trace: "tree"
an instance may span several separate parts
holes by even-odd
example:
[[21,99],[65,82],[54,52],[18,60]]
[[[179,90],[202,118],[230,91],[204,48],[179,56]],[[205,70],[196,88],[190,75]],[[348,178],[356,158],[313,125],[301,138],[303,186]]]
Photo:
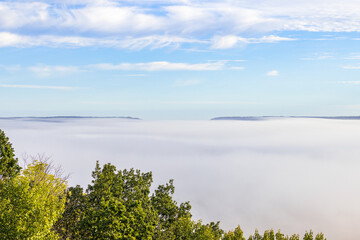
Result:
[[279,229],[275,236],[276,238],[276,240],[284,240],[285,238],[284,234],[281,233]]
[[154,192],[151,197],[151,203],[157,213],[158,217],[158,221],[156,226],[155,231],[154,239],[188,239],[192,233],[194,224],[191,221],[191,214],[190,212],[191,206],[189,202],[182,203],[178,206],[177,202],[173,200],[172,196],[175,189],[172,178],[166,185],[159,185],[157,189]]
[[19,174],[21,168],[18,164],[18,160],[15,156],[14,150],[11,143],[10,144],[9,139],[1,129],[0,130],[0,179],[3,178],[7,178],[12,177],[18,174]]
[[272,228],[269,232],[269,234],[270,240],[275,240],[275,234],[273,229]]
[[294,234],[290,236],[289,240],[299,240],[300,239],[298,234]]
[[200,219],[199,221],[194,224],[193,234],[192,235],[191,239],[194,240],[211,240],[215,239],[215,237],[211,228],[207,225],[203,225]]
[[322,233],[318,233],[315,238],[315,240],[326,240],[326,238],[324,238],[324,234]]
[[259,233],[258,229],[255,229],[255,232],[253,236],[252,237],[253,240],[262,240],[262,237]]
[[245,240],[244,235],[243,237],[243,232],[240,227],[239,225],[233,230],[235,231],[229,231],[224,234],[222,238],[222,240]]
[[304,235],[303,240],[313,240],[313,232],[311,229],[308,233],[307,230]]
[[138,170],[130,170],[116,171],[116,167],[110,164],[105,164],[101,170],[98,161],[95,170],[93,173],[93,179],[92,184],[88,186],[86,193],[86,207],[79,222],[80,236],[84,239],[151,239],[154,233],[157,217],[156,212],[153,208],[149,197],[151,182],[152,184],[152,173],[142,173]]
[[262,236],[262,240],[270,240],[270,233],[267,229],[264,233],[263,238]]
[[66,184],[63,179],[57,177],[49,172],[48,164],[38,161],[34,161],[24,170],[20,174],[9,179],[2,179],[0,182],[0,239],[58,239],[55,233],[52,229],[53,225],[61,215],[64,209]]
[[66,194],[65,210],[64,211],[61,218],[54,224],[54,229],[58,234],[60,238],[58,239],[81,239],[81,234],[79,227],[79,223],[82,218],[87,205],[86,204],[86,196],[81,187],[78,185],[75,187],[71,187],[67,189]]

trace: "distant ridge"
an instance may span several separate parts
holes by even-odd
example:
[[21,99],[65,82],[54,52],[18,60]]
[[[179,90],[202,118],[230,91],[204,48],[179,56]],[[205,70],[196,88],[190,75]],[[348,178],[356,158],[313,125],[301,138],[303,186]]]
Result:
[[56,116],[38,117],[30,116],[28,117],[0,117],[0,119],[20,119],[41,120],[46,120],[65,119],[123,119],[136,120],[140,120],[142,119],[128,116],[124,117],[120,116],[100,117],[94,116]]
[[251,121],[260,121],[273,119],[286,118],[310,118],[321,119],[348,120],[360,120],[360,116],[235,116],[231,117],[217,117],[210,119],[213,120],[232,120]]

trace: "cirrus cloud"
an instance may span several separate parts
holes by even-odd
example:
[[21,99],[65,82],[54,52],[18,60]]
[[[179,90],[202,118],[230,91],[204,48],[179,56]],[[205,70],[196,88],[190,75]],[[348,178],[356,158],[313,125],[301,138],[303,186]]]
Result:
[[[171,1],[130,1],[100,0],[96,1],[80,0],[67,0],[59,4],[54,0],[24,1],[4,1],[0,3],[0,31],[9,33],[0,35],[0,46],[47,46],[51,45],[62,46],[69,44],[79,47],[95,45],[126,48],[163,47],[175,44],[193,43],[197,42],[206,43],[213,48],[218,49],[231,48],[243,43],[261,43],[287,41],[292,39],[286,37],[274,36],[272,32],[293,31],[332,32],[360,32],[360,5],[355,1],[347,1],[331,0],[324,2],[307,0],[286,2],[278,0],[274,1],[262,0],[254,2],[181,0]],[[168,40],[159,40],[160,36]],[[258,36],[253,38],[248,36]]]

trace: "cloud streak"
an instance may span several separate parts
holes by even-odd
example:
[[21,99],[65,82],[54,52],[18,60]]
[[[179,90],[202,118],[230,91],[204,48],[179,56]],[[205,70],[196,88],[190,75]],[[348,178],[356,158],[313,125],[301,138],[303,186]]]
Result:
[[201,44],[208,43],[205,41],[174,36],[164,36],[156,35],[141,37],[128,37],[124,38],[114,37],[106,37],[102,38],[92,37],[66,36],[50,35],[31,36],[27,35],[16,34],[9,32],[0,32],[0,47],[17,47],[21,48],[38,46],[75,48],[82,47],[94,47],[121,48],[136,50],[140,50],[147,47],[154,49],[166,47],[176,47],[181,44],[192,43],[197,43]]
[[[138,63],[126,63],[126,62],[117,64],[109,63],[100,63],[81,66],[63,65],[45,65],[43,64],[25,67],[18,65],[0,65],[0,68],[9,71],[28,71],[39,77],[43,78],[73,74],[92,71],[122,71],[126,72],[137,71],[144,72],[167,71],[212,71],[235,70],[242,70],[245,68],[237,65],[238,62],[242,62],[242,60],[220,60],[218,61],[208,61],[204,63],[188,63],[174,62],[162,61]],[[137,74],[130,74],[124,75],[130,77],[143,77],[148,75],[139,73]]]
[[69,91],[74,90],[77,88],[66,86],[52,86],[34,85],[16,85],[6,84],[2,84],[1,83],[0,88],[10,88],[27,89],[45,89],[56,90],[60,90]]
[[236,46],[242,46],[246,44],[261,43],[276,43],[284,41],[293,41],[297,39],[291,38],[275,36],[275,35],[264,36],[260,38],[247,38],[231,35],[227,35],[229,36],[215,36],[212,40],[212,46],[210,46],[214,49],[227,49],[232,48]]
[[190,63],[175,63],[164,61],[158,61],[160,62],[137,63],[125,63],[115,64],[105,63],[99,64],[89,65],[89,68],[106,71],[108,70],[112,71],[116,70],[125,71],[178,71],[182,70],[189,71],[208,71],[223,70],[225,66],[225,62],[219,61],[204,63],[188,64]]
[[41,77],[48,77],[53,75],[66,74],[72,74],[80,71],[78,67],[74,66],[32,66],[27,68],[29,70],[37,75]]

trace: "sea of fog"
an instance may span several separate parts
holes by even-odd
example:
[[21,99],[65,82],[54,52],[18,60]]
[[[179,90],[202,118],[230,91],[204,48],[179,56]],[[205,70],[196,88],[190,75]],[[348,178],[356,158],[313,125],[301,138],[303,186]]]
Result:
[[85,187],[91,180],[91,173],[97,159],[102,163],[112,162],[120,169],[135,168],[153,172],[154,185],[163,184],[172,178],[175,184],[175,198],[178,202],[191,201],[193,217],[207,222],[220,220],[223,229],[230,229],[240,224],[247,236],[257,228],[261,231],[271,228],[281,229],[286,233],[303,233],[310,228],[317,232],[323,231],[328,239],[336,239],[347,240],[360,239],[359,225],[360,221],[360,120],[298,119],[275,119],[263,121],[154,121],[115,119],[33,119],[0,119],[0,129],[4,130],[12,143],[19,158],[25,153],[33,155],[45,153],[64,168],[67,173],[71,173],[70,185],[80,184]]

